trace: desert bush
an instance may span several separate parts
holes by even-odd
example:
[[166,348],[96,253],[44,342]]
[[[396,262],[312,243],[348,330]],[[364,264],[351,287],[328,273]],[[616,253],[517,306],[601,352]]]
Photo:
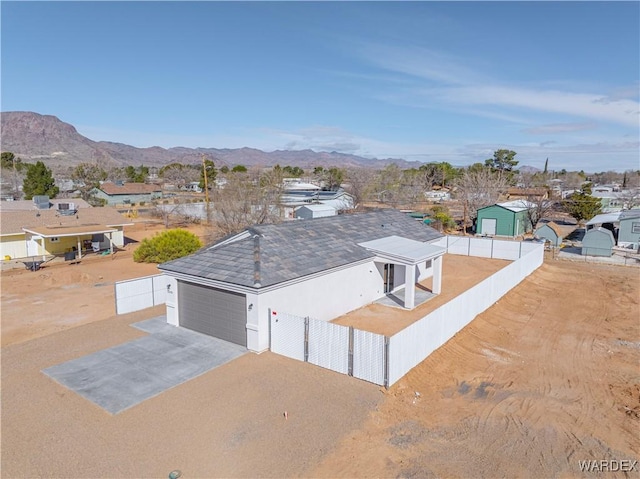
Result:
[[182,257],[193,253],[203,246],[197,236],[192,233],[182,229],[174,229],[157,234],[151,238],[144,239],[138,248],[134,251],[133,258],[135,262],[161,263]]

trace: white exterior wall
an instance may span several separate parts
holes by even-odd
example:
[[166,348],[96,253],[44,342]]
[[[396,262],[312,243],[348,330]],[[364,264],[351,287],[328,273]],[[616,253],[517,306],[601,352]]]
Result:
[[179,298],[177,292],[178,287],[178,283],[177,279],[167,275],[165,275],[166,280],[167,284],[167,292],[165,304],[166,304],[166,311],[167,323],[175,326],[179,326],[178,305]]
[[[254,308],[249,314],[247,323],[256,326],[257,331],[249,330],[248,348],[255,351],[262,351],[269,348],[269,311],[285,311],[289,314],[305,317],[309,316],[325,321],[334,319],[348,312],[368,304],[384,296],[382,276],[373,260],[366,263],[353,266],[264,293],[255,296]],[[255,295],[247,295],[247,303],[251,304],[249,297]]]
[[6,255],[9,256],[13,259],[18,258],[23,258],[27,256],[26,241],[24,234],[19,234],[17,235],[7,235],[0,238],[0,259],[4,259]]

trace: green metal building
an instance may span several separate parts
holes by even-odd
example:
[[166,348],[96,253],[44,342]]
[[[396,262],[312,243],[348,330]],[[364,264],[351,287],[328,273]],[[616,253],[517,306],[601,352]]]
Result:
[[535,208],[534,204],[524,200],[517,200],[509,202],[500,203],[482,208],[477,211],[476,233],[482,235],[515,237],[532,231],[533,229],[528,213],[530,209]]

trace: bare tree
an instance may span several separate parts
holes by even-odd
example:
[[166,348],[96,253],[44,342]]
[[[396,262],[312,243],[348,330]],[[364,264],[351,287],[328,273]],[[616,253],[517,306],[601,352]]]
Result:
[[402,179],[403,173],[399,166],[395,164],[389,164],[383,169],[378,171],[376,175],[375,186],[373,192],[379,202],[395,207],[399,205],[402,201],[400,192],[402,184]]
[[631,209],[640,206],[640,188],[626,188],[618,193],[618,198],[621,204],[623,209]]
[[283,174],[282,169],[278,167],[265,172],[258,169],[253,169],[246,172],[231,172],[227,175],[224,187],[217,188],[213,193],[214,207],[214,215],[212,222],[219,234],[224,235],[237,233],[254,224],[275,223],[282,221],[282,217],[280,197],[282,192],[283,184],[282,180]]
[[534,230],[540,220],[550,215],[554,211],[553,201],[547,199],[540,195],[527,195],[525,207],[527,205],[526,216],[528,221]]
[[478,209],[495,204],[508,185],[506,176],[495,172],[481,164],[477,164],[467,168],[463,171],[461,176],[455,180],[456,197],[463,202],[464,209],[463,216],[463,231],[466,233],[468,223],[467,220],[474,221],[477,216]]
[[375,171],[370,168],[351,168],[346,171],[347,181],[346,190],[353,196],[355,209],[364,202],[369,200],[375,188]]

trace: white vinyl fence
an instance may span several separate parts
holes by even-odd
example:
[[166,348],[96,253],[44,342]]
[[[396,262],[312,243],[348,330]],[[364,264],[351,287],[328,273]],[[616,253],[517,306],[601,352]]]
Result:
[[388,340],[382,335],[353,329],[352,327],[344,326],[312,318],[272,312],[271,317],[271,351],[295,359],[311,363],[324,368],[381,385],[385,384],[386,375],[385,358],[385,345]]
[[445,343],[479,314],[487,309],[541,265],[543,261],[544,248],[542,244],[478,238],[452,236],[443,238],[436,244],[447,248],[447,253],[462,255],[511,260],[513,262],[390,338],[377,334],[310,318],[301,317],[280,313],[271,313],[271,350],[276,353],[307,362],[380,385],[391,386],[436,349]]
[[116,282],[115,285],[115,292],[116,314],[124,314],[140,310],[165,303],[167,291],[168,277],[161,274],[151,276]]

